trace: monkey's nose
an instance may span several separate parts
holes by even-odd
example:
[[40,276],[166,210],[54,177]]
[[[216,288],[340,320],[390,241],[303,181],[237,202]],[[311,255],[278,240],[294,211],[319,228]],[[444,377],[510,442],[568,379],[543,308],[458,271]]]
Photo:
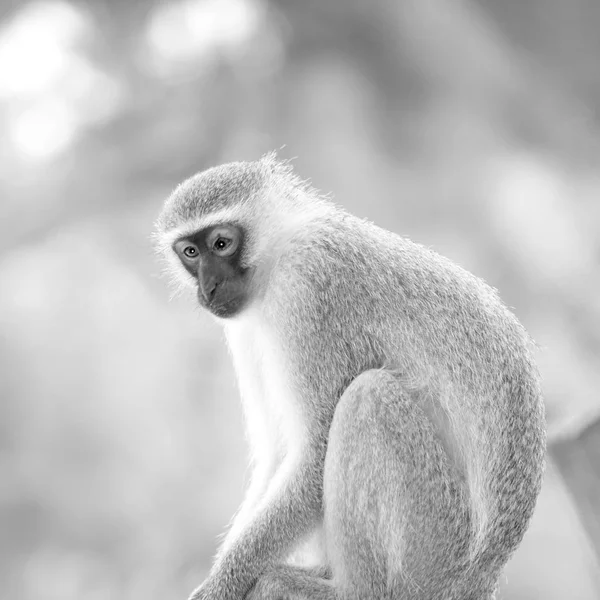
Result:
[[214,298],[219,282],[215,277],[211,277],[204,281],[200,285],[200,292],[203,298],[207,304],[210,304]]

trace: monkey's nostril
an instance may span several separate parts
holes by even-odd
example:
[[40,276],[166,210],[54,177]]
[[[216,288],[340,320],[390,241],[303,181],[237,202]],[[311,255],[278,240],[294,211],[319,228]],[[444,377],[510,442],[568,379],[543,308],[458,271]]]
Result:
[[209,304],[213,301],[214,298],[219,285],[219,282],[211,277],[208,280],[200,281],[199,290],[199,294],[206,303]]

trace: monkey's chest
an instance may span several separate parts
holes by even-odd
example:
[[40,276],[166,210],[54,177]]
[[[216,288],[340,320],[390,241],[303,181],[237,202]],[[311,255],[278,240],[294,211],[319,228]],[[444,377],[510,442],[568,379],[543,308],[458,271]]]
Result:
[[305,433],[305,422],[301,408],[301,399],[291,383],[290,368],[282,350],[282,344],[266,325],[250,320],[246,323],[242,322],[227,327],[227,336],[241,395],[250,442],[255,453],[277,455],[293,452],[301,446]]

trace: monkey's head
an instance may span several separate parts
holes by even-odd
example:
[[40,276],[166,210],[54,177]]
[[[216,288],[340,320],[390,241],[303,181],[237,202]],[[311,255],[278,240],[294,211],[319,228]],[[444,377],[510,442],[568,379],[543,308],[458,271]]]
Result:
[[214,167],[189,178],[178,186],[167,200],[156,224],[156,234],[159,248],[177,279],[196,288],[199,303],[216,316],[224,318],[235,316],[259,297],[266,277],[278,252],[299,225],[312,215],[326,209],[328,203],[296,177],[286,163],[279,162],[270,154],[255,162],[237,162]]

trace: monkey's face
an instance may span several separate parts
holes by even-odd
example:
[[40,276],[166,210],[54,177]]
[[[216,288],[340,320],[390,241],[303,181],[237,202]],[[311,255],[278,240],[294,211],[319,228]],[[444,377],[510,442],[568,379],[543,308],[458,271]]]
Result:
[[171,245],[184,267],[197,282],[197,296],[201,305],[217,316],[223,318],[231,317],[239,313],[247,303],[249,294],[250,269],[243,266],[241,258],[245,239],[244,230],[239,226],[232,224],[223,224],[205,228],[191,234],[179,238]]

